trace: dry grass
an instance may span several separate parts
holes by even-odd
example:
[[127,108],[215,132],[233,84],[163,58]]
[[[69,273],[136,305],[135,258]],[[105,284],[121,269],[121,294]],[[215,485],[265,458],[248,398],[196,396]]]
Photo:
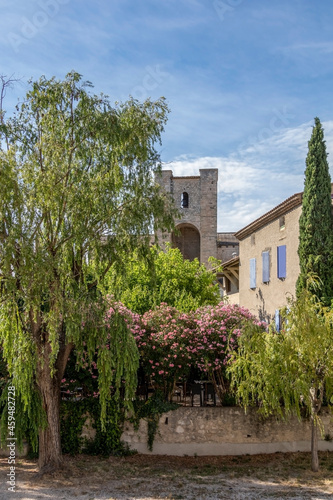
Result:
[[[318,499],[333,498],[333,453],[324,452],[320,454],[320,470],[317,474],[310,471],[310,453],[279,453],[267,455],[220,457],[180,457],[136,455],[124,458],[111,457],[107,459],[82,455],[75,457],[65,456],[65,469],[36,481],[36,461],[22,459],[18,461],[16,471],[18,486],[15,498],[26,500],[35,498],[46,499],[107,499],[112,500],[125,499],[129,500],[182,499],[263,499],[267,498]],[[2,458],[0,462],[1,466],[1,484],[5,485],[8,468],[7,460]],[[4,496],[0,498],[9,498],[2,489]]]

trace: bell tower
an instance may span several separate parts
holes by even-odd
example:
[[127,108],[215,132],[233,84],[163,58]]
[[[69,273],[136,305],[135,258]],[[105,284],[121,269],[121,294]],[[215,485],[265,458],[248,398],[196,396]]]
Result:
[[197,257],[201,263],[207,264],[210,256],[217,257],[217,191],[218,169],[200,169],[200,176],[187,176],[179,177],[173,176],[172,170],[162,170],[161,176],[159,182],[167,192],[172,194],[174,202],[180,213],[180,217],[176,222],[177,233],[167,233],[162,235],[163,242],[169,241],[173,247],[178,247],[186,259],[192,260]]

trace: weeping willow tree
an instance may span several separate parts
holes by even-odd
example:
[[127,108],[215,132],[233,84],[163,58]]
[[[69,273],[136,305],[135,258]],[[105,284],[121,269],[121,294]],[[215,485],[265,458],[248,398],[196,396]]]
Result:
[[240,337],[238,351],[234,352],[228,369],[238,401],[245,407],[259,405],[259,410],[264,416],[277,415],[284,419],[294,414],[300,419],[305,409],[311,421],[311,467],[313,471],[319,471],[318,450],[318,436],[323,429],[321,423],[320,412],[325,395],[329,404],[333,405],[333,312],[324,307],[311,292],[305,289],[286,313],[285,328],[281,333],[263,332],[258,328],[251,328]]
[[98,347],[99,388],[103,412],[112,386],[118,386],[125,379],[125,401],[130,401],[135,387],[138,356],[134,340],[124,319],[116,313],[106,323],[105,312],[109,306],[98,291],[108,270],[119,262],[120,257],[136,249],[142,256],[149,246],[151,231],[161,228],[171,230],[173,216],[170,202],[154,182],[153,174],[161,168],[156,147],[166,122],[168,109],[164,99],[140,103],[134,100],[112,107],[106,95],[93,95],[90,82],[83,83],[79,74],[71,71],[63,82],[43,77],[33,82],[24,102],[18,106],[13,116],[1,123],[0,164],[0,342],[13,386],[25,412],[38,411],[34,421],[39,428],[39,466],[42,471],[57,468],[62,464],[59,422],[60,386],[70,351],[81,352],[84,344],[91,360]]

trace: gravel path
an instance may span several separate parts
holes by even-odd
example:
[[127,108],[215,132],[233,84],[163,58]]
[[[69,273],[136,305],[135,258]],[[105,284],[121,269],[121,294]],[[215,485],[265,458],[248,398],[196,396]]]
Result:
[[254,457],[247,461],[243,458],[237,462],[227,461],[226,457],[217,458],[203,457],[185,457],[181,460],[170,457],[137,456],[135,457],[102,459],[95,457],[66,458],[66,467],[61,473],[36,480],[36,461],[23,460],[16,466],[16,492],[9,492],[7,482],[8,464],[6,459],[0,459],[0,499],[9,500],[127,500],[219,500],[223,499],[236,500],[286,499],[301,500],[320,500],[333,499],[333,474],[322,473],[319,477],[298,465],[294,471],[286,464],[290,474],[279,471],[277,466],[280,462],[273,456],[271,466],[263,464]]

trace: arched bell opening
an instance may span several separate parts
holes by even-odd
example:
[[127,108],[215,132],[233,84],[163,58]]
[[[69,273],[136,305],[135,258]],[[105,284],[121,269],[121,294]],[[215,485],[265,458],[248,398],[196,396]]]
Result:
[[175,248],[179,248],[184,258],[193,261],[196,257],[200,262],[200,234],[198,230],[192,225],[188,224],[183,224],[178,226],[177,227],[177,234],[172,233],[172,246]]
[[183,192],[181,196],[181,208],[188,208],[189,206],[189,196],[187,192]]

